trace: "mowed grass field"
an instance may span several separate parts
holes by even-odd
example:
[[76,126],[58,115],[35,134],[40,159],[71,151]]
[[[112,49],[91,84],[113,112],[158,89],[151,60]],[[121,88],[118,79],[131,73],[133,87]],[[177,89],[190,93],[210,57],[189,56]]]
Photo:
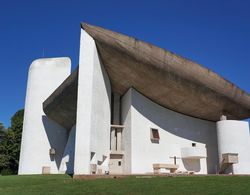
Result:
[[200,194],[219,194],[217,195],[230,194],[238,195],[242,194],[246,195],[250,194],[250,176],[189,176],[167,177],[159,177],[147,178],[131,176],[131,177],[112,179],[79,180],[72,179],[70,176],[64,175],[37,175],[33,176],[0,176],[0,195],[16,194],[19,195],[39,194],[43,195],[52,194],[67,194],[71,195],[78,194],[174,194],[178,195],[193,194],[191,195]]

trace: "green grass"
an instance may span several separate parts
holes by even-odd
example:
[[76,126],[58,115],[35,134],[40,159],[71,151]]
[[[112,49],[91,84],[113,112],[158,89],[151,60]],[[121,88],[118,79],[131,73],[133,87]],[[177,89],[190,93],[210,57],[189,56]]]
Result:
[[74,180],[70,177],[66,175],[49,175],[45,176],[39,175],[34,176],[0,176],[0,195],[16,194],[20,195],[39,194],[45,195],[50,194],[100,194],[193,194],[191,195],[200,194],[217,194],[221,195],[226,194],[234,194],[238,195],[243,194],[250,194],[250,177],[244,176],[197,176],[187,177],[183,176],[173,177],[138,178],[133,176],[125,178],[109,179],[83,180]]

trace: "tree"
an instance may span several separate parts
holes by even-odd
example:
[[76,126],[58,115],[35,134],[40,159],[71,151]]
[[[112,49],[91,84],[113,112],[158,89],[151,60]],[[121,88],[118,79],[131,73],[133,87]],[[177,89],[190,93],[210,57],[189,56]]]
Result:
[[18,170],[19,155],[20,151],[21,139],[22,128],[23,124],[23,119],[24,111],[23,109],[16,112],[11,119],[11,127],[7,129],[7,130],[4,135],[0,144],[0,171],[2,172],[5,170],[9,170],[6,172],[16,174]]
[[0,122],[0,143],[2,139],[3,138],[5,133],[5,129],[3,125],[4,124]]
[[0,121],[0,131],[3,130],[4,130],[3,122],[2,124]]

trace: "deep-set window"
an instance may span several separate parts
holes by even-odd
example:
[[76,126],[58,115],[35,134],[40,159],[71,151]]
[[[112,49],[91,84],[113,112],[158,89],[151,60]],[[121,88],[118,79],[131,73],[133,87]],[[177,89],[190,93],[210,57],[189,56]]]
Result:
[[121,166],[121,161],[118,161],[118,166]]
[[196,143],[192,143],[192,147],[196,147]]
[[151,140],[159,140],[160,138],[158,129],[152,128],[151,129],[151,135],[150,133],[151,137],[150,135]]

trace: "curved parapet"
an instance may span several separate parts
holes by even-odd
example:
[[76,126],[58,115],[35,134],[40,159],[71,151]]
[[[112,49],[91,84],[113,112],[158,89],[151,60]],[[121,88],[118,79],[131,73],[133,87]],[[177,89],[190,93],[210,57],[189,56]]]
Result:
[[207,156],[207,152],[205,147],[183,147],[185,148],[181,148],[181,157],[185,159],[197,159],[206,158]]
[[225,159],[222,157],[228,154],[233,154],[237,156],[238,160],[232,161],[232,172],[236,174],[250,174],[250,152],[249,154],[250,144],[249,126],[248,122],[244,121],[226,120],[221,121],[217,122],[217,131],[218,147],[219,161],[221,165]]
[[250,95],[217,74],[207,69],[196,63],[174,54],[168,51],[147,43],[128,36],[98,27],[87,24],[82,24],[82,28],[93,37],[97,45],[98,51],[101,57],[110,78],[114,92],[124,94],[132,86],[141,93],[155,102],[169,109],[191,116],[212,121],[218,121],[222,113],[226,115],[229,119],[238,120],[250,117]]
[[[33,61],[29,69],[27,88],[26,95],[23,129],[18,174],[42,174],[42,167],[49,167],[51,173],[58,173],[59,162],[67,140],[67,131],[62,127],[47,118],[44,113],[42,107],[43,102],[63,81],[70,74],[71,64],[70,58],[65,57],[60,58],[46,58]],[[56,150],[56,154],[52,159],[48,152],[52,148]]]

